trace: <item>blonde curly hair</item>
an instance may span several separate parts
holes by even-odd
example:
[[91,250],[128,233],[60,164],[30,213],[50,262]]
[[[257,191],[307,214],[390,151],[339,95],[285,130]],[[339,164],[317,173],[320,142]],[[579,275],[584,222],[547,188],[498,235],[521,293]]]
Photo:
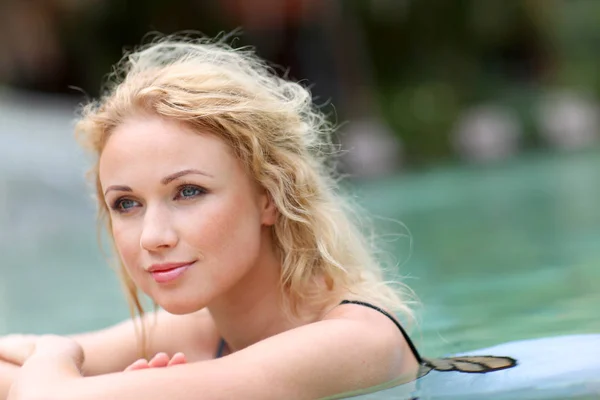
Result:
[[[225,43],[225,39],[193,39],[177,36],[160,38],[125,55],[110,76],[100,99],[84,106],[75,129],[82,145],[96,156],[96,163],[90,172],[95,184],[100,223],[103,219],[110,235],[112,228],[99,182],[97,161],[112,131],[127,118],[143,112],[182,122],[193,129],[212,132],[228,144],[253,178],[269,192],[280,214],[273,228],[273,237],[281,258],[281,287],[289,301],[289,311],[295,313],[299,303],[328,304],[344,295],[360,300],[369,301],[411,320],[412,316],[404,284],[392,285],[384,280],[384,271],[368,238],[361,230],[355,207],[340,192],[337,178],[330,160],[336,149],[330,138],[334,128],[323,113],[314,106],[310,92],[299,84],[281,78],[249,48],[235,49]],[[119,269],[133,314],[145,315],[136,287],[120,262]],[[327,289],[315,290],[316,278],[326,281]]]

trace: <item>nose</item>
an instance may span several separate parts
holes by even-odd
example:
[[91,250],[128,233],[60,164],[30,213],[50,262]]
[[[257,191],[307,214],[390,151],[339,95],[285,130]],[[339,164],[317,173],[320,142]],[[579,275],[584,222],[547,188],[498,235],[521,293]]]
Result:
[[151,252],[155,252],[175,247],[178,242],[178,236],[172,222],[173,220],[170,216],[168,210],[158,207],[153,208],[147,208],[144,218],[143,229],[140,238],[140,247]]

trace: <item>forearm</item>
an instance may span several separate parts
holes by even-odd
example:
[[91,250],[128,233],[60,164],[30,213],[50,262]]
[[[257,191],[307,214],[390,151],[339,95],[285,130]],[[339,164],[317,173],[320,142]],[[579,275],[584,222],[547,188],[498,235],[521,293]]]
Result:
[[245,398],[261,398],[267,400],[273,399],[263,392],[260,396],[244,386],[250,386],[248,382],[235,380],[236,376],[228,375],[226,370],[206,364],[202,362],[175,366],[165,368],[149,369],[131,372],[112,373],[99,376],[65,380],[56,385],[48,386],[43,400],[137,400],[141,399],[150,400],[176,399],[183,400]]
[[[106,399],[123,400],[135,400],[139,399],[154,400],[169,398],[185,400],[186,399],[197,399],[199,392],[191,387],[188,381],[172,373],[176,366],[165,369],[147,370],[123,373],[115,373],[66,381],[62,382],[46,392],[48,399],[73,400],[102,400]],[[190,397],[190,392],[195,394]]]
[[51,399],[59,392],[59,388],[77,378],[82,379],[80,372],[81,358],[73,356],[63,356],[58,352],[55,353],[51,352],[45,352],[35,353],[21,366],[13,384],[10,388],[8,398],[15,400]]
[[256,369],[245,363],[237,368],[231,366],[235,363],[216,360],[177,365],[165,368],[148,369],[130,372],[112,373],[98,376],[64,380],[47,386],[42,397],[36,397],[46,400],[158,400],[171,399],[184,400],[254,398],[266,400],[277,400],[284,398],[291,400],[310,399],[325,397],[316,395],[305,385],[299,385],[291,379],[278,382],[277,374],[265,374],[261,372],[264,368],[260,363]]
[[134,326],[128,320],[124,322],[102,330],[76,334],[67,336],[80,344],[83,349],[85,356],[85,360],[82,369],[83,374],[87,376],[92,376],[121,371],[136,360],[141,356],[136,338]]
[[18,372],[20,367],[10,363],[0,360],[0,400],[7,400],[8,394],[10,387],[16,378]]

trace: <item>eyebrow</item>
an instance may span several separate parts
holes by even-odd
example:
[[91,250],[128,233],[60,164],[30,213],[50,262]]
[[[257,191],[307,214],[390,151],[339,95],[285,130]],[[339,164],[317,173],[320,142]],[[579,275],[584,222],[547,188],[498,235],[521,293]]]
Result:
[[[197,174],[206,176],[212,178],[213,176],[203,171],[195,169],[186,169],[181,171],[171,174],[161,179],[161,184],[166,185],[175,180],[189,174]],[[131,187],[122,185],[112,185],[105,190],[104,195],[106,195],[109,191],[113,190],[118,191],[131,192],[133,191]]]
[[195,169],[184,169],[186,170],[179,171],[165,177],[161,180],[162,185],[166,185],[175,180],[183,176],[190,174],[197,174],[206,176],[212,178],[213,176],[203,171]]

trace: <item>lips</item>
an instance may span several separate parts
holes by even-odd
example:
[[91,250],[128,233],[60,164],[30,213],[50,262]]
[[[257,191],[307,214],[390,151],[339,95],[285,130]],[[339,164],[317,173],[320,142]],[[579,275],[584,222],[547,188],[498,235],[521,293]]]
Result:
[[155,264],[150,267],[148,271],[152,276],[154,280],[158,283],[165,283],[173,281],[180,277],[195,261],[190,262],[176,263],[159,264]]

